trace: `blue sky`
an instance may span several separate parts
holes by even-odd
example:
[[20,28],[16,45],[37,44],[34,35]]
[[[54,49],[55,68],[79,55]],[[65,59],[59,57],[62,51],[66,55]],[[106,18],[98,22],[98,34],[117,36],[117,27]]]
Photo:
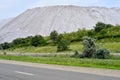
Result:
[[120,0],[0,0],[0,19],[3,19],[17,16],[18,15],[26,10],[30,8],[39,7],[49,6],[56,5],[70,5],[85,6],[96,6],[107,7],[111,7],[109,8],[114,7],[119,7],[120,9]]

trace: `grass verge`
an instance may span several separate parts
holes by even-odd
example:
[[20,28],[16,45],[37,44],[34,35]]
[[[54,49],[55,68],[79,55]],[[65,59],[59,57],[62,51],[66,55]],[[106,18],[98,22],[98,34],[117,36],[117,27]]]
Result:
[[0,59],[13,60],[19,61],[30,62],[37,63],[52,64],[60,65],[73,66],[77,66],[86,67],[101,68],[111,69],[120,70],[120,57],[118,58],[112,57],[114,58],[102,60],[103,59],[82,59],[78,58],[64,57],[59,56],[51,57],[39,57],[25,56],[20,56],[6,55],[0,55]]

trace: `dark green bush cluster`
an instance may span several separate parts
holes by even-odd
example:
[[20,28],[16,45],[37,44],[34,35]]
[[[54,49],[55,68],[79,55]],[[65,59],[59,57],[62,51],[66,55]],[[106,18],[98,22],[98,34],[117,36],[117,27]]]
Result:
[[7,42],[0,44],[0,49],[3,50],[7,49],[11,47],[11,44]]
[[69,33],[65,33],[61,35],[63,35],[65,39],[69,40],[71,42],[75,42],[82,41],[82,37],[84,36],[88,36],[88,31],[90,30],[82,29],[78,29],[78,31]]
[[34,47],[42,46],[46,45],[46,41],[44,39],[41,35],[37,35],[33,37],[32,36],[31,42],[31,46],[36,46]]
[[55,31],[52,31],[50,34],[50,39],[54,42],[52,43],[56,43],[58,39],[58,35],[57,31],[53,30]]
[[62,39],[58,42],[57,49],[58,53],[60,51],[65,51],[70,49],[68,47],[70,43],[68,40]]
[[42,46],[46,45],[47,42],[45,41],[47,40],[43,39],[45,38],[40,35],[35,35],[37,36],[30,36],[26,38],[19,38],[15,39],[11,42],[10,43],[6,42],[5,42],[1,44],[0,45],[1,49],[5,50],[6,49],[13,48],[22,47],[29,46],[33,46],[37,47],[38,46]]
[[100,32],[101,30],[113,27],[113,25],[109,24],[101,23],[103,22],[98,22],[94,28],[96,33]]
[[104,49],[99,49],[95,52],[94,57],[94,58],[105,59],[111,58],[110,57],[110,52],[106,49],[102,48]]

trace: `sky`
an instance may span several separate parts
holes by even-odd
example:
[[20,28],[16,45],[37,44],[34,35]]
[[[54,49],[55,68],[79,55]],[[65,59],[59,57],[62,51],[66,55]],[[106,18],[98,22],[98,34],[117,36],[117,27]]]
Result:
[[52,6],[55,5],[69,5],[84,6],[95,6],[106,7],[110,8],[115,7],[119,7],[120,9],[120,0],[0,0],[0,20],[14,17],[20,14],[26,10],[29,9],[36,7]]

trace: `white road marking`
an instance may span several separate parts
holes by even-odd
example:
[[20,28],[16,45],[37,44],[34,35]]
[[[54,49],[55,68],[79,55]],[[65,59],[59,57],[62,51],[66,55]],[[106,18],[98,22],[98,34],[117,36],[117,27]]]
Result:
[[15,71],[17,73],[26,75],[33,76],[34,76],[34,74],[28,73],[27,72]]

